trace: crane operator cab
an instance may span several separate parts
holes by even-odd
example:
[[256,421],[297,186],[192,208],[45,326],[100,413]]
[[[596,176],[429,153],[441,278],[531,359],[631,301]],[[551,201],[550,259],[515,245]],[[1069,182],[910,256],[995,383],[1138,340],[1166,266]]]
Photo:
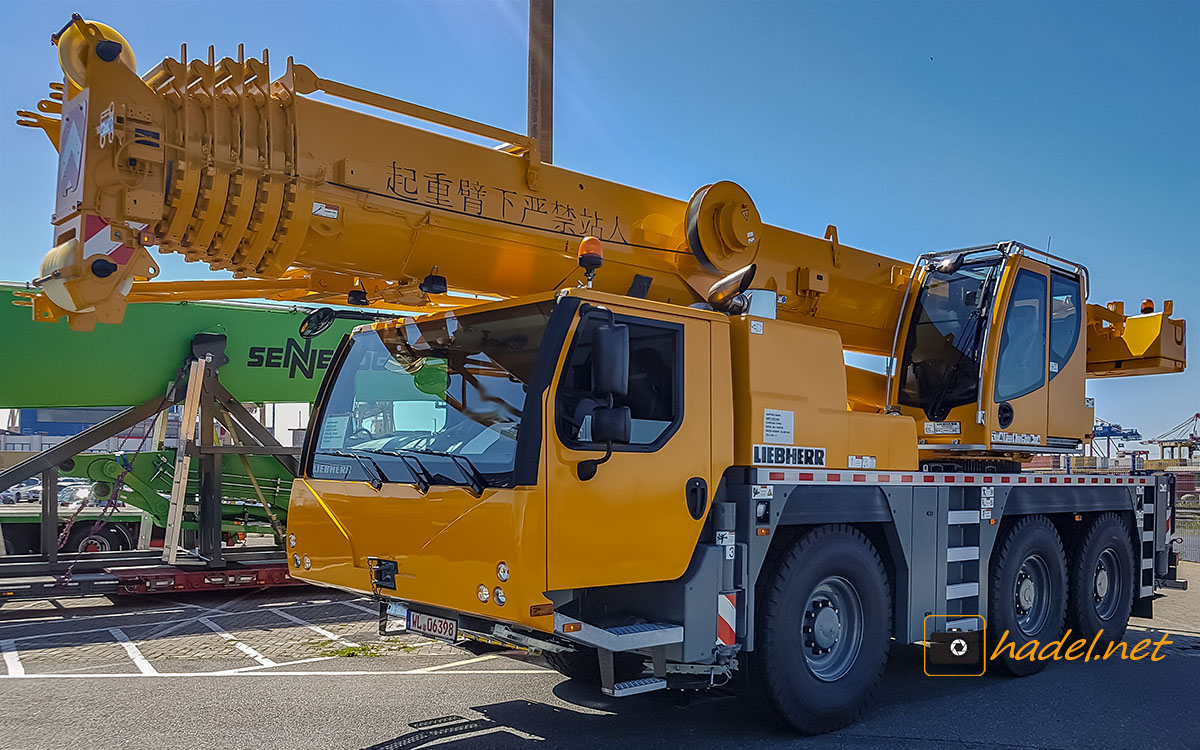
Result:
[[[359,327],[340,347],[320,393],[304,454],[304,477],[294,484],[289,517],[296,576],[361,591],[368,575],[378,589],[408,601],[434,603],[460,613],[504,619],[547,631],[553,623],[538,607],[551,604],[543,592],[677,578],[686,569],[722,472],[733,462],[732,424],[725,424],[710,444],[713,419],[730,421],[717,405],[731,402],[729,369],[709,375],[713,357],[728,363],[728,346],[714,345],[714,335],[729,328],[725,314],[580,289]],[[632,545],[613,556],[613,541],[652,527],[661,545]]]
[[889,410],[915,418],[923,463],[953,463],[987,453],[994,457],[1033,453],[1078,452],[1092,424],[1092,410],[1085,397],[1084,388],[1087,355],[1084,334],[1087,268],[1014,242],[922,256],[917,263],[906,297],[893,357],[900,364],[889,378]]

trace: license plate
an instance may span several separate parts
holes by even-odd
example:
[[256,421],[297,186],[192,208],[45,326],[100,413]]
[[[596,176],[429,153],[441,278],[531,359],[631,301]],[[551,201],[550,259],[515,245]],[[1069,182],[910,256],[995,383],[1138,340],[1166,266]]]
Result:
[[410,631],[423,634],[432,637],[453,642],[457,640],[457,624],[456,620],[426,614],[409,610],[407,624]]

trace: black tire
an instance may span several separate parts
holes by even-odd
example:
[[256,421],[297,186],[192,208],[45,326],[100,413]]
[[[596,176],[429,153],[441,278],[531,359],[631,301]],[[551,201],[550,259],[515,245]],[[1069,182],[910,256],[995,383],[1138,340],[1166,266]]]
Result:
[[[562,675],[585,684],[596,686],[601,684],[598,655],[595,649],[578,645],[575,652],[543,653],[548,664]],[[644,658],[640,654],[619,652],[614,654],[614,681],[619,683],[634,679],[643,673],[645,666]]]
[[746,691],[749,702],[786,728],[810,735],[832,732],[854,722],[870,703],[884,669],[890,647],[892,620],[891,599],[886,572],[872,543],[858,530],[848,525],[829,525],[810,530],[781,555],[772,571],[765,571],[758,593],[756,647],[749,657]]
[[1114,513],[1105,513],[1094,519],[1076,547],[1070,570],[1070,595],[1067,613],[1067,624],[1076,635],[1090,641],[1100,632],[1100,643],[1118,642],[1122,640],[1130,617],[1135,583],[1134,554],[1128,528],[1122,518]]
[[1014,657],[1033,639],[1043,645],[1062,636],[1067,602],[1067,568],[1061,540],[1053,525],[1044,515],[1024,516],[1009,528],[993,557],[989,591],[987,650],[993,653],[1003,637],[1004,651],[992,664],[1015,676],[1025,676],[1039,672],[1046,666],[1043,660]]
[[96,531],[92,530],[94,524],[88,520],[75,526],[68,538],[64,551],[68,552],[109,551],[125,550],[130,548],[128,539],[119,531],[113,528],[105,526]]

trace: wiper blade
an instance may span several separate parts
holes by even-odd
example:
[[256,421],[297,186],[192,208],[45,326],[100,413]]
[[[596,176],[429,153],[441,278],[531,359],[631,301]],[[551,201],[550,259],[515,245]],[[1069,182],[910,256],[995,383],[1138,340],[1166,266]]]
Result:
[[[364,457],[358,453],[354,453],[340,450],[327,451],[317,451],[322,454],[354,458],[358,463],[365,473],[371,477],[369,483],[376,492],[380,490],[385,482],[390,481],[379,465],[372,459],[368,456]],[[365,457],[374,471],[369,471],[366,464],[363,460]]]
[[448,458],[456,464],[467,478],[475,495],[478,496],[482,494],[484,488],[491,485],[485,476],[468,457],[444,451],[438,451],[427,449],[419,449],[407,448],[402,450],[418,454],[431,455]]
[[403,461],[413,475],[416,485],[420,492],[427,493],[432,483],[432,475],[424,465],[415,457],[396,451],[381,449],[361,449],[366,452],[396,457]]

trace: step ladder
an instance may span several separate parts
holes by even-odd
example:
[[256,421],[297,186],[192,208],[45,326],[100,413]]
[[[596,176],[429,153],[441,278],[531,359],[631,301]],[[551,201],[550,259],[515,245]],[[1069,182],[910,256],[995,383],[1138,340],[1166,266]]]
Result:
[[981,621],[978,616],[981,612],[981,577],[987,573],[981,567],[980,554],[980,524],[990,517],[994,501],[995,487],[981,487],[979,492],[962,492],[952,503],[946,514],[946,525],[944,531],[946,555],[944,568],[939,573],[945,584],[946,613],[945,628],[967,631],[979,630]]
[[[665,646],[684,642],[684,627],[669,623],[639,623],[606,628],[592,625],[555,612],[555,633],[584,645],[596,648],[600,662],[601,688],[604,694],[614,697],[623,697],[667,688],[665,676]],[[651,649],[655,674],[642,676],[624,682],[615,682],[614,653]]]

